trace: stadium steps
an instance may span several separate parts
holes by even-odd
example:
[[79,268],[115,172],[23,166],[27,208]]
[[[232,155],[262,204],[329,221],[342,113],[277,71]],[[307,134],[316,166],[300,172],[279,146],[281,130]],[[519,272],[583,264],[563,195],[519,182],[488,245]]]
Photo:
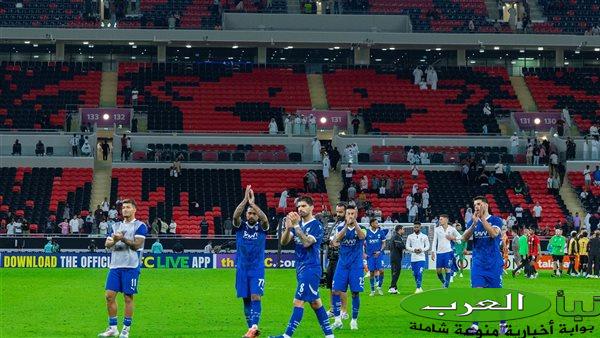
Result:
[[[107,162],[102,160],[101,151],[96,154],[94,165],[94,170],[90,204],[90,210],[96,210],[96,206],[102,203],[106,196],[110,200],[112,168],[112,152],[109,154]],[[112,137],[112,130],[110,134],[103,131],[98,131],[98,140],[102,137]],[[109,141],[111,147],[114,145]],[[109,135],[101,135],[104,133]]]
[[327,192],[328,194],[329,202],[332,207],[331,213],[335,212],[335,206],[340,200],[339,191],[341,191],[344,186],[342,178],[339,171],[331,172],[330,170],[330,175],[328,179],[325,180]]
[[582,218],[586,213],[583,208],[577,195],[569,179],[569,175],[565,175],[563,184],[559,192],[568,210],[574,214],[575,214],[577,211]]
[[307,80],[309,89],[312,108],[321,109],[328,109],[329,107],[327,99],[327,95],[324,83],[322,74],[307,74]]
[[526,84],[524,77],[520,76],[510,76],[510,80],[513,87],[516,95],[524,111],[534,112],[538,110],[537,106],[529,89]]
[[116,101],[117,95],[118,73],[115,71],[103,71],[102,74],[101,86],[100,99],[100,107],[115,107],[117,103]]

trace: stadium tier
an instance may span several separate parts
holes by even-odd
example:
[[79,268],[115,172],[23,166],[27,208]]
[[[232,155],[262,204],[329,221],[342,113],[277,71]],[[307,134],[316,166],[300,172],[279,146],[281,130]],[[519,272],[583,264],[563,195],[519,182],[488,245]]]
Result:
[[587,134],[591,125],[600,121],[597,117],[600,112],[600,107],[598,103],[600,99],[600,85],[598,82],[598,76],[597,69],[589,68],[524,68],[523,71],[529,89],[539,109],[560,109],[568,107],[574,121],[582,133]]
[[298,161],[302,159],[299,153],[293,156],[288,154],[285,146],[281,145],[219,144],[147,144],[147,152],[139,151],[133,153],[133,160],[162,161],[172,161],[181,155],[184,161],[212,161],[227,162],[231,161],[238,162],[283,162],[292,161],[292,157]]
[[71,213],[86,215],[89,207],[93,172],[92,168],[54,168],[2,167],[0,171],[0,218],[6,218],[9,212],[14,215],[25,217],[31,224],[37,224],[38,231],[42,232],[49,217],[58,218],[62,217],[65,206],[69,206]]
[[570,182],[579,196],[581,196],[582,191],[588,191],[588,198],[579,198],[586,211],[592,214],[599,214],[598,212],[600,204],[600,186],[598,186],[593,183],[595,180],[592,175],[592,183],[588,189],[586,189],[585,184],[584,175],[580,172],[569,172],[568,177]]
[[[201,235],[200,222],[205,217],[208,223],[208,234],[222,234],[222,222],[233,213],[243,196],[243,189],[248,185],[252,185],[256,195],[258,205],[271,215],[276,213],[281,192],[288,188],[290,192],[289,206],[293,205],[293,196],[306,194],[303,180],[306,170],[214,169],[183,169],[179,177],[171,177],[168,169],[155,169],[125,168],[127,169],[113,169],[111,189],[111,203],[115,203],[119,196],[126,196],[136,199],[138,206],[137,218],[144,220],[153,220],[158,217],[164,220],[176,220],[178,234]],[[309,193],[315,200],[315,210],[320,211],[324,205],[329,205],[322,174],[318,173],[318,183],[316,191]]]
[[3,61],[0,67],[0,75],[3,79],[0,89],[0,128],[11,129],[63,129],[68,105],[92,105],[96,107],[99,103],[101,78],[101,63],[52,62],[48,63],[38,62],[9,62]]
[[76,0],[37,0],[33,1],[13,0],[0,1],[0,26],[19,27],[58,27],[81,28],[96,28],[100,26],[99,20],[83,15],[86,11],[86,1]]
[[509,80],[508,74],[505,68],[462,67],[458,68],[441,67],[437,70],[439,79],[438,90],[420,90],[418,86],[413,84],[412,70],[385,73],[381,70],[335,70],[323,76],[329,103],[332,108],[348,108],[354,113],[362,114],[367,132],[426,134],[454,134],[481,133],[483,124],[487,125],[488,133],[500,133],[499,127],[493,115],[486,116],[481,112],[486,102],[496,107],[496,114],[508,110],[521,109]]
[[[414,154],[418,155],[422,152],[427,152],[430,164],[457,163],[469,157],[481,156],[485,156],[486,162],[494,164],[500,161],[504,163],[525,163],[525,157],[518,154],[515,158],[512,154],[508,154],[507,147],[489,147],[473,146],[469,147],[440,146],[376,146],[372,146],[372,153],[366,162],[384,162],[387,158],[389,163],[408,163],[407,155],[412,148]],[[420,162],[424,165],[429,163]]]
[[593,0],[553,1],[555,0],[537,0],[549,22],[540,25],[538,24],[534,25],[534,32],[545,33],[561,33],[582,34],[600,23],[600,6],[597,1]]
[[137,89],[140,94],[138,104],[148,106],[148,125],[150,130],[181,130],[193,132],[239,131],[252,132],[267,132],[270,118],[275,118],[279,125],[279,130],[283,130],[281,117],[284,112],[295,112],[297,109],[311,107],[306,75],[288,68],[256,69],[250,64],[242,64],[238,65],[208,62],[197,64],[161,64],[125,63],[119,65],[118,104],[130,104],[132,90]]

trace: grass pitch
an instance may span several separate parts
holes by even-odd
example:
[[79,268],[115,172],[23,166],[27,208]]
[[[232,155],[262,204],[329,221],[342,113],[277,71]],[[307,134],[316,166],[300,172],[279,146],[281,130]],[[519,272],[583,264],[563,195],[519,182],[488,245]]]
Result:
[[[94,337],[108,326],[104,297],[104,286],[107,270],[99,269],[0,269],[0,337]],[[235,270],[196,270],[144,269],[140,278],[136,307],[131,333],[131,338],[144,337],[240,337],[246,332],[241,301],[235,297],[234,282]],[[335,332],[336,337],[437,337],[441,336],[409,330],[409,322],[415,321],[430,325],[435,321],[414,317],[401,309],[400,301],[415,290],[411,272],[403,269],[399,283],[401,295],[387,295],[390,278],[388,270],[384,283],[385,296],[369,297],[368,292],[362,293],[359,321],[359,331],[349,331],[349,321],[344,321],[344,328]],[[586,309],[591,307],[592,297],[600,294],[600,280],[565,277],[552,279],[549,272],[541,272],[539,279],[532,280],[506,275],[504,284],[506,288],[529,291],[545,296],[551,300],[552,306],[548,312],[511,324],[516,328],[524,328],[527,324],[539,326],[552,319],[573,325],[572,319],[558,317],[554,310],[554,301],[557,288],[565,290],[568,305],[575,299],[582,299]],[[266,285],[261,322],[262,338],[284,332],[291,312],[296,283],[294,270],[266,270]],[[323,337],[314,313],[306,304],[303,320],[294,337]],[[426,271],[423,287],[425,291],[441,287],[434,271]],[[470,287],[469,275],[466,271],[464,278],[456,278],[452,287]],[[321,289],[321,298],[329,308],[329,290]],[[119,294],[119,327],[122,326],[123,299]],[[588,325],[598,323],[599,317],[583,320]],[[594,330],[590,337],[600,337],[600,326]],[[370,286],[366,280],[366,290]]]

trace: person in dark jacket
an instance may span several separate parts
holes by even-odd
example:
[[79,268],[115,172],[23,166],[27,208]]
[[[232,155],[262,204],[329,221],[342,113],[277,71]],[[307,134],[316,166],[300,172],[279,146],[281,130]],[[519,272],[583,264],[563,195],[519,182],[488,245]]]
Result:
[[405,248],[405,242],[403,238],[404,230],[401,224],[395,226],[393,235],[390,242],[390,260],[392,272],[392,278],[390,287],[387,293],[394,294],[398,294],[397,286],[397,282],[399,278],[401,272],[403,252]]
[[[323,239],[325,245],[327,245],[327,256],[328,262],[326,270],[326,287],[331,291],[332,289],[333,277],[339,257],[339,242],[335,241],[335,232],[338,226],[345,221],[346,204],[342,202],[336,205],[336,216],[334,224],[331,226],[327,226]],[[340,296],[342,302],[341,309],[342,313],[347,313],[347,296],[345,292]]]
[[594,235],[588,243],[588,273],[587,278],[600,278],[600,230],[595,230]]

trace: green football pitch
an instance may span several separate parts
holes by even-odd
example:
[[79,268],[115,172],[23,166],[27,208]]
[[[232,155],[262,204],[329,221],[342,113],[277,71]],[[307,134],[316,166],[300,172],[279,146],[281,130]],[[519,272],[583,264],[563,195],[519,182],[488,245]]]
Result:
[[[107,321],[103,288],[107,270],[97,269],[0,269],[0,337],[94,337],[107,327]],[[145,269],[141,274],[131,337],[240,337],[246,332],[241,300],[236,299],[234,288],[234,270],[174,270]],[[358,331],[349,331],[349,321],[345,321],[344,328],[335,332],[336,337],[437,337],[441,336],[409,330],[410,322],[417,321],[428,325],[434,321],[410,315],[401,308],[400,301],[414,291],[414,281],[409,271],[403,270],[399,284],[401,294],[370,297],[367,292],[362,294]],[[552,278],[549,272],[542,272],[537,280],[527,280],[522,277],[512,278],[508,274],[503,285],[507,288],[533,292],[549,298],[553,304],[548,312],[512,323],[513,327],[522,328],[528,324],[538,326],[552,319],[572,325],[574,320],[557,316],[554,310],[555,290],[564,289],[569,305],[574,298],[584,300],[584,308],[590,308],[594,294],[600,295],[600,284],[599,280],[568,277]],[[261,322],[262,337],[281,334],[285,328],[291,312],[296,283],[294,270],[266,270],[266,285]],[[303,320],[293,337],[322,337],[314,312],[306,304]],[[425,291],[441,287],[434,272],[426,271],[423,287]],[[469,287],[469,277],[466,271],[464,278],[456,278],[451,287]],[[123,300],[119,295],[119,327],[122,321]],[[321,289],[322,300],[329,305],[329,291]],[[598,323],[598,317],[584,320],[586,324]],[[594,333],[585,336],[600,337],[600,328],[595,328]],[[389,270],[383,286],[386,292],[389,285]]]

